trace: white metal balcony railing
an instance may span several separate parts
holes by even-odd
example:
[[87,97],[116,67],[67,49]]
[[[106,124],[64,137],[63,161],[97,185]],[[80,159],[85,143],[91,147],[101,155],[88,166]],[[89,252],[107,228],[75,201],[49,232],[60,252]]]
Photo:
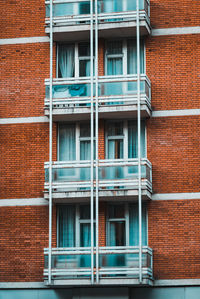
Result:
[[[61,26],[82,25],[90,23],[90,0],[53,0],[53,26]],[[132,21],[136,21],[136,0],[125,0],[121,1],[116,4],[113,0],[98,0],[98,22],[103,24],[113,22]],[[150,23],[150,0],[139,0],[139,14],[140,20],[145,19],[149,25]],[[45,1],[46,7],[46,25],[49,26],[50,22],[50,0]]]
[[[98,80],[98,106],[104,108],[114,106],[118,106],[137,105],[137,75],[127,75],[125,76],[100,76]],[[58,78],[53,80],[53,109],[91,107],[90,89],[90,78],[74,78],[66,79]],[[151,85],[150,81],[146,75],[141,75],[140,82],[140,98],[141,104],[147,105],[150,110],[151,104]],[[49,109],[49,79],[46,79],[45,82],[46,87],[45,104],[45,109]],[[94,95],[94,103],[95,101],[95,93]]]
[[[99,190],[105,191],[115,189],[129,189],[133,190],[138,188],[138,159],[130,159],[126,160],[120,159],[115,160],[100,160],[98,168],[99,170]],[[89,160],[87,161],[59,161],[53,162],[52,167],[52,188],[53,192],[62,192],[79,191],[90,190],[91,184],[90,176],[91,174],[90,169],[91,165]],[[152,168],[151,164],[147,159],[143,158],[141,161],[141,183],[142,189],[146,188],[150,192],[152,192]],[[49,188],[49,179],[48,174],[49,168],[49,164],[47,161],[45,164],[45,183],[44,188],[47,192]],[[94,160],[94,188],[95,186],[95,162]]]
[[[117,279],[122,278],[123,280],[132,278],[137,279],[139,276],[139,246],[120,246],[118,247],[99,247],[99,272],[100,283],[107,278]],[[91,275],[91,247],[82,247],[80,248],[77,247],[73,248],[52,248],[52,252],[51,275],[53,280],[66,280],[68,279],[79,280],[80,285],[83,278],[90,279]],[[152,249],[147,246],[142,246],[142,278],[153,280],[153,258]],[[49,251],[47,247],[44,250],[45,259],[44,278],[48,279],[48,257]],[[94,260],[95,262],[96,249],[94,247]],[[96,271],[94,267],[94,275]]]

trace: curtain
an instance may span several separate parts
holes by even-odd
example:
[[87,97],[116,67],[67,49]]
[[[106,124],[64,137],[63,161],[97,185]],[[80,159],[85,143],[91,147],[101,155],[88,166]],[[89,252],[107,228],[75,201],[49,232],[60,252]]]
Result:
[[59,77],[64,78],[73,77],[74,75],[75,68],[74,57],[74,45],[61,45],[63,44],[59,45],[58,56],[58,65],[59,73],[60,71]]
[[[80,141],[80,160],[90,160],[91,148],[91,143],[88,139],[88,141]],[[80,179],[83,180],[90,180],[90,168],[83,168],[85,167],[81,168]]]
[[65,16],[74,15],[74,3],[58,3],[53,5],[53,16],[56,17],[61,16]]
[[[130,204],[129,209],[129,245],[132,246],[138,246],[139,244],[139,227],[138,208],[138,204]],[[146,206],[143,205],[142,210],[142,245],[145,246],[147,245],[147,230],[146,211]]]
[[[136,10],[136,1],[130,0],[126,0],[127,2],[127,11],[131,11],[132,9],[132,11]],[[144,0],[139,0],[139,9],[144,9]]]
[[[133,121],[129,121],[128,124],[128,158],[137,158],[138,156],[138,140],[137,127],[137,123]],[[144,157],[146,156],[145,141],[145,124],[142,120],[141,125],[141,156]]]
[[74,247],[75,245],[75,208],[72,206],[60,206],[59,209],[59,242],[58,246],[61,247]]
[[[136,74],[137,72],[137,50],[136,41],[134,40],[129,40],[127,46],[127,60],[128,58],[127,65],[127,70],[128,74]],[[144,73],[144,44],[142,40],[140,43],[140,72],[143,73]]]
[[[76,160],[76,151],[75,132],[75,125],[60,125],[59,130],[59,161],[71,161]],[[72,175],[73,177],[75,174],[75,169],[69,169],[60,169],[59,172],[59,179],[70,180]]]
[[108,13],[117,12],[121,12],[122,10],[122,6],[123,2],[120,0],[103,0],[104,6],[103,12]]

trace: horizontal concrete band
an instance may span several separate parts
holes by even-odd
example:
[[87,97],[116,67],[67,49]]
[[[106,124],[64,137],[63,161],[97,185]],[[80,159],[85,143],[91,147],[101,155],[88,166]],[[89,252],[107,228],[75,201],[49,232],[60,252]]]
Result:
[[21,198],[17,199],[0,199],[0,207],[20,206],[41,206],[48,205],[48,201],[43,198],[26,198],[24,199]]
[[[173,35],[192,34],[200,34],[200,26],[194,26],[192,27],[179,27],[173,28],[153,29],[152,32],[152,36],[158,36]],[[30,37],[12,38],[0,39],[0,45],[7,45],[18,44],[37,43],[49,42],[50,40],[48,36],[40,36],[38,37]]]
[[0,39],[0,45],[6,45],[19,44],[36,43],[45,43],[50,41],[49,37],[47,36],[43,36],[39,37],[30,37],[14,38]]
[[0,118],[0,125],[16,124],[31,123],[40,123],[49,122],[49,121],[48,117],[42,116],[40,117],[32,117],[16,118],[18,117],[14,118]]
[[[27,198],[23,199],[19,198],[20,199],[0,199],[0,207],[22,206],[39,206],[48,205],[48,201],[42,198]],[[153,200],[191,200],[200,199],[200,192],[195,192],[197,193],[173,193],[157,194],[153,194],[152,199]]]
[[[172,279],[168,280],[156,280],[153,282],[153,286],[156,287],[166,286],[170,287],[185,286],[200,286],[200,279]],[[0,289],[46,289],[50,287],[46,286],[43,282],[1,282],[0,285]],[[133,284],[132,287],[134,287]]]
[[171,28],[155,29],[152,30],[152,36],[157,36],[174,35],[191,34],[200,34],[200,26],[195,26],[193,27],[181,27]]
[[[171,110],[155,111],[152,113],[152,117],[167,117],[186,116],[200,116],[200,109],[185,109],[183,110]],[[49,122],[49,121],[48,117],[42,116],[40,117],[33,117],[15,118],[0,118],[0,125],[18,124],[25,123],[32,123]]]

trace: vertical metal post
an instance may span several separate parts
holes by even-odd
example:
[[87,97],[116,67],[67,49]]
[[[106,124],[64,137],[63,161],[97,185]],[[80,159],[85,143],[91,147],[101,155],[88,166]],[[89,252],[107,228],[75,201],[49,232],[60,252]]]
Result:
[[93,285],[94,281],[94,187],[93,189],[94,183],[94,114],[93,97],[93,93],[94,89],[93,84],[94,80],[93,79],[93,0],[90,0],[90,88],[91,96],[90,94],[91,112],[91,116],[90,114],[91,120],[91,167],[90,171],[91,179],[91,196],[90,200],[91,224],[91,282]]
[[51,275],[52,247],[52,91],[53,71],[53,21],[53,5],[52,0],[50,0],[50,100],[49,121],[49,245],[48,266],[48,283],[51,284]]
[[139,9],[139,0],[136,0],[136,32],[137,52],[137,119],[138,139],[138,199],[139,229],[139,283],[142,283],[142,205],[141,184],[141,122],[140,101],[140,30]]
[[98,111],[98,9],[97,0],[95,0],[95,83],[96,81],[95,90],[96,102],[95,109],[96,107],[95,113],[96,111],[95,118],[95,129],[96,145],[95,143],[96,149],[96,283],[100,282],[99,281],[99,209],[98,188],[98,174],[99,166],[98,147],[98,143],[99,145],[98,138]]

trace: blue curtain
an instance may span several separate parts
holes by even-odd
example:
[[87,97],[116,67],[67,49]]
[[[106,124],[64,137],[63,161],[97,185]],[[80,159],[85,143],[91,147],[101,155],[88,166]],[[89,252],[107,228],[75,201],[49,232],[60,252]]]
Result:
[[[139,244],[139,227],[138,208],[138,204],[130,204],[129,209],[129,242],[130,246],[138,246]],[[142,212],[142,245],[145,246],[147,245],[147,229],[146,210],[147,212],[146,206],[143,205]]]
[[[137,123],[133,121],[129,121],[128,124],[128,158],[137,158],[138,156],[138,140],[137,127]],[[145,137],[145,123],[143,120],[141,123],[141,156],[144,157],[146,156]]]
[[58,246],[61,247],[74,247],[75,245],[75,207],[73,206],[59,206],[59,231],[59,239]]
[[121,12],[122,10],[122,6],[123,2],[120,0],[103,0],[103,12],[108,13],[117,12]]
[[[136,41],[134,40],[128,40],[127,49],[127,73],[130,74],[136,74],[137,72],[137,50]],[[144,44],[142,40],[140,43],[140,72],[143,73],[144,73]]]
[[55,17],[62,16],[66,16],[73,15],[74,13],[74,3],[59,3],[58,5],[58,3],[53,5],[53,16]]

